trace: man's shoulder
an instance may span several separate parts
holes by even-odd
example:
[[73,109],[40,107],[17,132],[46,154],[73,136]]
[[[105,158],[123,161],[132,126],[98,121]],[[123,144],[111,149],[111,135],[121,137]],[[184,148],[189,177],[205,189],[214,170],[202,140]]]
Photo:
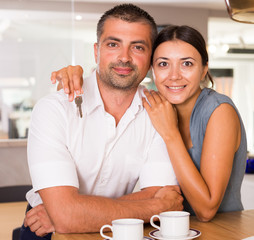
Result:
[[68,109],[73,107],[73,103],[69,102],[68,99],[68,95],[65,94],[63,90],[59,90],[61,91],[54,92],[47,95],[38,100],[34,107],[33,112],[33,116],[36,112],[36,115],[46,114],[48,116],[52,113],[57,114],[55,113],[60,113],[60,112],[65,115],[68,111]]
[[59,90],[59,91],[51,93],[47,95],[46,95],[37,101],[36,105],[46,104],[55,105],[62,104],[60,105],[65,105],[69,103],[68,99],[68,95],[64,93],[64,91],[63,90]]

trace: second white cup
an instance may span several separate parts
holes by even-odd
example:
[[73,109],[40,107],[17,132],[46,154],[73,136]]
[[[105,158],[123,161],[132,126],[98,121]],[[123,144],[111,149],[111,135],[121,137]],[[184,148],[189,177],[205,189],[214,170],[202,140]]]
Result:
[[[112,221],[112,226],[110,225],[105,225],[101,227],[100,231],[100,235],[104,238],[111,240],[143,240],[144,235],[143,232],[143,225],[144,221],[140,219],[128,218],[126,219],[119,219]],[[104,234],[103,231],[105,228],[109,228],[112,232],[114,237],[110,237]]]
[[[189,233],[189,218],[190,214],[189,212],[181,211],[170,211],[166,212],[163,212],[158,215],[155,215],[151,217],[150,222],[153,227],[159,229],[162,237],[184,237],[188,235]],[[158,218],[160,222],[160,227],[154,223],[154,218]]]

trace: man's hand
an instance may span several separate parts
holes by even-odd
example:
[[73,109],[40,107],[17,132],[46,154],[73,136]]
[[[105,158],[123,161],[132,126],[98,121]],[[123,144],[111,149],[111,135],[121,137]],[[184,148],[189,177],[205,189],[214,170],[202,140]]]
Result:
[[42,237],[50,233],[55,231],[55,229],[47,213],[45,208],[44,208],[43,204],[41,204],[37,206],[28,211],[25,217],[24,224],[25,227],[29,226],[31,231],[34,232],[35,232],[36,235]]
[[83,71],[82,67],[78,65],[77,66],[69,66],[61,69],[57,71],[52,72],[51,76],[51,80],[52,84],[55,84],[58,80],[59,84],[57,89],[59,90],[63,88],[65,93],[69,95],[69,101],[73,101],[74,97],[74,93],[75,91],[78,95],[83,93],[82,87],[83,83]]
[[[113,199],[96,196],[79,195],[78,190],[73,187],[65,187],[59,187],[44,189],[39,191],[41,197],[47,208],[48,213],[43,205],[39,205],[27,212],[24,225],[30,227],[30,230],[39,236],[43,236],[51,232],[68,233],[77,232],[75,233],[98,232],[101,226],[110,222],[115,219],[127,217],[140,218],[145,220],[145,222],[149,222],[151,216],[166,211],[183,210],[183,198],[180,191],[179,186],[153,187],[147,188],[147,189],[128,197],[119,199]],[[66,203],[62,207],[55,203],[54,199],[61,198],[65,197]],[[73,214],[75,218],[69,216]]]
[[155,196],[153,197],[162,199],[164,202],[165,208],[166,209],[162,211],[179,211],[183,210],[183,198],[181,194],[181,190],[180,190],[179,186],[166,186],[164,187],[159,189],[155,195]]

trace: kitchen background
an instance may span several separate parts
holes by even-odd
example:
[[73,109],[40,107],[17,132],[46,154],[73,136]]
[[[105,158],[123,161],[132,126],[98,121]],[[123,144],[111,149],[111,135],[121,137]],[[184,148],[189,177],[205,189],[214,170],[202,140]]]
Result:
[[[50,83],[50,75],[52,71],[57,70],[65,66],[78,64],[84,67],[86,77],[90,74],[95,65],[93,54],[93,45],[96,40],[96,23],[103,12],[116,4],[128,2],[124,1],[96,0],[96,1],[77,0],[0,0],[0,144],[1,150],[0,173],[0,185],[25,184],[30,183],[26,161],[26,140],[32,108],[38,99],[51,92],[56,91],[56,87]],[[233,100],[241,113],[246,129],[248,141],[248,151],[251,156],[254,152],[254,60],[254,25],[235,22],[229,18],[224,0],[141,0],[137,1],[127,1],[138,5],[146,10],[152,15],[159,26],[171,24],[186,24],[197,28],[207,40],[210,57],[210,68],[215,78],[215,86],[217,90],[230,96]],[[152,79],[146,78],[143,84],[152,85]]]

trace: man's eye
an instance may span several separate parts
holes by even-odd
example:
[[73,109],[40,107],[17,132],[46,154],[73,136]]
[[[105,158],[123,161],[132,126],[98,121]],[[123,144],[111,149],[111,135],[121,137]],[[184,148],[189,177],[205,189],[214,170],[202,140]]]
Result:
[[144,47],[140,46],[135,46],[135,50],[136,49],[140,51],[144,51]]
[[111,47],[116,47],[118,45],[115,43],[109,43],[108,46]]
[[161,67],[163,67],[168,66],[167,62],[160,62],[158,65]]

